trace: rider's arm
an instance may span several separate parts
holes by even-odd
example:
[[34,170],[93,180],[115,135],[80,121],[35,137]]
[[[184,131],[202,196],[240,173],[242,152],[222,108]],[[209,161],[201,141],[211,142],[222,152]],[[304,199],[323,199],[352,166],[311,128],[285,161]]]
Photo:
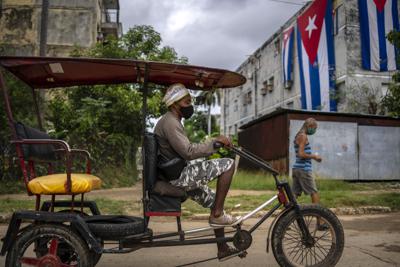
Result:
[[317,155],[313,154],[309,154],[305,153],[305,146],[307,142],[307,138],[305,134],[301,133],[299,134],[298,134],[295,141],[299,146],[299,147],[298,151],[297,156],[304,159],[312,159],[317,160]]
[[167,125],[164,130],[164,135],[168,140],[168,141],[172,147],[180,156],[186,160],[190,160],[194,159],[208,156],[215,152],[213,144],[213,140],[209,140],[203,143],[191,143],[188,138],[185,132],[183,127],[180,123],[176,121],[176,122],[173,121]]

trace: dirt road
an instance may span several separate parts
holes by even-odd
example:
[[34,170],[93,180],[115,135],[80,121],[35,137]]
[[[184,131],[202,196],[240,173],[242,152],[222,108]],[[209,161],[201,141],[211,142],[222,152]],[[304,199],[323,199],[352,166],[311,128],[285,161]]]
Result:
[[[400,213],[391,213],[382,215],[344,216],[339,216],[345,229],[345,248],[344,253],[337,266],[347,267],[368,266],[380,267],[393,266],[400,266]],[[117,266],[122,267],[141,266],[139,267],[156,266],[174,266],[191,262],[211,257],[216,255],[216,249],[215,245],[203,245],[195,246],[144,249],[128,254],[113,255],[111,254],[103,255],[97,266],[102,267]],[[215,261],[198,264],[193,266],[266,266],[271,267],[278,266],[271,252],[267,254],[265,250],[266,246],[266,234],[269,224],[268,220],[255,233],[253,237],[253,243],[248,252],[249,253],[245,259],[236,258],[222,263]],[[173,220],[163,220],[151,223],[150,228],[157,232],[174,231],[176,227]],[[183,222],[184,229],[199,227],[204,227],[207,222],[201,221],[197,222],[191,221]],[[0,225],[0,236],[4,236],[7,225]],[[5,257],[0,257],[0,266],[4,266]],[[255,223],[255,220],[251,220],[245,225],[251,225]]]

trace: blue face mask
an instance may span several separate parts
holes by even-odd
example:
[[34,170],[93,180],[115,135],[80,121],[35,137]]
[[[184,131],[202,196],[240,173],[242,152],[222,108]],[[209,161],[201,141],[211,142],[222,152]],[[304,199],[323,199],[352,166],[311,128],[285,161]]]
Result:
[[315,134],[316,130],[316,128],[307,128],[307,132],[306,130],[307,135],[311,135]]

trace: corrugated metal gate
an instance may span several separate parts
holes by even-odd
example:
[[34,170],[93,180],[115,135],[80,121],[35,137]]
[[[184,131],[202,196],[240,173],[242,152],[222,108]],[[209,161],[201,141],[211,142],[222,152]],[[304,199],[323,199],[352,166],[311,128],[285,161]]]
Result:
[[[316,134],[308,138],[314,152],[320,154],[323,159],[321,163],[313,161],[313,170],[315,174],[325,177],[336,179],[359,180],[400,180],[400,127],[368,126],[359,125],[353,122],[343,122],[321,121],[318,124],[318,130]],[[290,120],[289,133],[289,166],[291,167],[295,159],[294,146],[293,141],[296,134],[303,124],[304,120]]]
[[359,126],[359,180],[373,180],[378,179],[385,180],[400,179],[400,127],[366,126]]

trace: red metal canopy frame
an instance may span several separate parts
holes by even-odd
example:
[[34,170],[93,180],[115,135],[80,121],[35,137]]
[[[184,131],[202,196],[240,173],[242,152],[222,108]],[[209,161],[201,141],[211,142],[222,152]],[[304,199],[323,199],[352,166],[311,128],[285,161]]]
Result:
[[[246,82],[245,77],[237,73],[231,71],[220,69],[189,65],[126,59],[71,58],[51,57],[30,57],[0,56],[0,67],[8,71],[32,88],[35,100],[35,89],[44,89],[77,86],[82,85],[100,85],[128,83],[138,83],[142,84],[144,123],[147,112],[147,104],[148,82],[166,86],[176,83],[182,83],[188,88],[196,90],[210,90],[218,88],[230,88],[240,86]],[[3,90],[6,111],[10,122],[14,122],[4,79],[0,70],[0,86]],[[39,117],[39,123],[41,128],[41,122]]]
[[110,59],[76,58],[38,57],[12,57],[4,56],[0,58],[0,66],[12,73],[31,87],[37,89],[74,86],[81,85],[115,84],[126,83],[143,83],[147,72],[148,73],[147,82],[163,85],[169,85],[175,83],[182,83],[188,88],[198,90],[207,90],[215,88],[227,88],[239,86],[245,83],[246,79],[241,75],[232,71],[189,65],[125,59]]

